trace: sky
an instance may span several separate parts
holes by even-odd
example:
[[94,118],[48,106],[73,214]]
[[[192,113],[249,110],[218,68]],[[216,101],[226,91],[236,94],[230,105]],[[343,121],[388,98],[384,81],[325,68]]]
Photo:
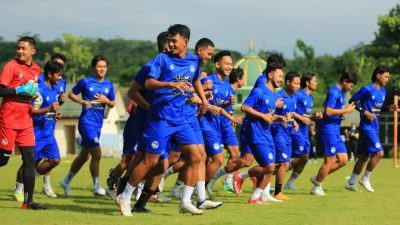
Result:
[[79,36],[108,39],[118,37],[129,39],[146,40],[155,41],[157,34],[165,30],[172,24],[180,23],[189,26],[191,30],[191,40],[189,47],[193,48],[197,40],[203,37],[209,37],[213,41],[218,49],[234,50],[247,54],[250,33],[253,37],[255,51],[263,49],[283,52],[285,57],[293,57],[296,39],[301,39],[314,48],[317,55],[329,54],[338,55],[361,42],[368,43],[374,39],[374,34],[378,29],[378,16],[387,14],[398,1],[392,0],[284,0],[277,1],[267,0],[204,0],[200,1],[186,0],[149,0],[145,1],[129,0],[71,0],[65,1],[43,0],[0,0],[0,36],[7,40],[13,41],[17,39],[18,35],[28,32],[39,35],[42,40],[52,40],[62,37],[62,33],[69,33]]

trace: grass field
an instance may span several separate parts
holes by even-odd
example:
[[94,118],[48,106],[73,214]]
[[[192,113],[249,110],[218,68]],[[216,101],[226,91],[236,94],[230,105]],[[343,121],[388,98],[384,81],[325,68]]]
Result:
[[[327,196],[323,197],[308,195],[311,188],[309,177],[317,172],[322,161],[321,159],[315,164],[308,164],[304,172],[299,179],[297,185],[300,190],[285,192],[292,199],[285,202],[266,205],[248,205],[247,201],[252,191],[250,179],[243,184],[243,192],[239,198],[233,194],[222,191],[220,182],[217,183],[214,191],[216,200],[223,201],[224,205],[220,209],[206,211],[203,216],[179,215],[178,210],[178,201],[174,199],[173,203],[161,204],[149,203],[148,206],[154,214],[135,214],[130,218],[119,216],[119,210],[113,201],[108,197],[93,197],[92,192],[92,182],[87,164],[72,182],[72,189],[74,197],[66,198],[62,196],[63,190],[59,187],[58,182],[66,173],[73,159],[64,159],[59,167],[55,169],[52,178],[53,187],[60,197],[56,199],[50,199],[41,194],[42,178],[37,179],[35,196],[35,200],[47,206],[48,210],[42,211],[20,210],[21,204],[11,200],[16,172],[21,161],[19,157],[12,157],[8,165],[0,169],[0,224],[44,224],[48,225],[55,224],[147,224],[269,224],[396,224],[400,224],[400,169],[392,169],[392,160],[384,159],[373,174],[371,180],[376,193],[369,193],[364,190],[360,193],[350,192],[344,189],[346,177],[350,175],[354,162],[350,162],[347,166],[328,177],[324,184]],[[118,159],[104,158],[102,162],[101,180],[104,188],[108,169],[117,163]],[[167,181],[166,188],[168,192],[177,177],[172,175]]]

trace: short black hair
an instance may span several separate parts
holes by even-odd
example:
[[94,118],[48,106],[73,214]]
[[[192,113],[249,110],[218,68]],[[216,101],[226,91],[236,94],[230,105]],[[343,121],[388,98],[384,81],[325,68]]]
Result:
[[219,62],[224,56],[228,56],[232,57],[231,54],[231,52],[229,51],[224,50],[222,51],[221,51],[214,56],[214,63]]
[[289,71],[285,76],[285,86],[287,81],[288,81],[292,82],[294,78],[298,77],[299,78],[301,77],[299,73],[293,71]]
[[19,38],[18,42],[24,41],[22,42],[28,42],[32,47],[36,47],[36,40],[32,37],[28,36],[24,36],[24,37]]
[[44,76],[46,80],[49,73],[53,73],[52,74],[61,72],[63,69],[63,65],[57,61],[55,60],[51,60],[47,62],[44,67]]
[[342,83],[345,81],[348,83],[358,84],[357,83],[357,75],[355,73],[351,72],[346,71],[348,72],[343,72],[340,77],[339,82]]
[[273,63],[281,63],[284,68],[286,65],[286,63],[284,59],[281,55],[277,54],[271,54],[267,59],[267,65]]
[[67,60],[66,56],[60,53],[54,53],[51,57],[50,61],[51,60],[60,59],[65,63],[67,62]]
[[377,79],[377,75],[380,74],[387,73],[385,72],[391,73],[390,69],[388,67],[381,65],[380,65],[376,67],[373,72],[371,77],[371,81],[374,83]]
[[163,31],[165,32],[161,32],[157,37],[157,45],[159,53],[163,52],[165,46],[168,41],[168,37],[169,35],[168,31]]
[[265,74],[268,75],[269,73],[278,69],[284,70],[284,68],[282,64],[280,63],[270,63],[272,64],[268,64],[265,70]]
[[95,55],[97,56],[94,56],[91,62],[92,69],[93,68],[95,68],[98,62],[101,61],[105,61],[108,66],[108,62],[104,56],[100,55]]
[[301,87],[302,89],[306,88],[307,84],[307,82],[311,81],[312,78],[316,76],[316,74],[312,72],[308,72],[304,74],[303,75],[301,78]]
[[168,29],[168,30],[169,35],[174,35],[178,34],[188,39],[190,39],[190,29],[186,25],[178,24],[174,24],[176,25],[171,25]]
[[214,48],[215,46],[214,44],[210,39],[206,38],[202,38],[196,43],[195,47],[195,51],[196,51],[201,48],[208,48],[206,47],[210,46]]
[[236,83],[240,78],[241,80],[244,75],[244,71],[239,67],[237,68],[233,68],[229,76],[229,80],[230,84]]

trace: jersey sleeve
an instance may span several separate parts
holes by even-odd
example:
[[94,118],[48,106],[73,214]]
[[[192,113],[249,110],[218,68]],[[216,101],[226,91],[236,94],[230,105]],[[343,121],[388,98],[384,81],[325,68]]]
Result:
[[161,74],[163,66],[164,66],[164,61],[162,53],[155,58],[150,70],[149,75],[148,73],[148,78],[153,78],[157,80],[158,80]]
[[72,88],[72,92],[76,95],[80,94],[84,89],[85,87],[85,81],[86,80],[82,79]]
[[259,88],[254,88],[251,92],[249,96],[246,99],[243,104],[249,107],[252,107],[253,108],[255,104],[256,104],[258,99],[262,92]]
[[354,102],[356,110],[362,112],[364,110],[361,105],[361,101],[367,93],[368,91],[366,87],[364,86],[350,98],[349,103],[350,103]]
[[334,109],[336,105],[336,103],[339,97],[338,93],[335,91],[329,90],[327,94],[327,95],[325,103],[325,107],[329,107]]
[[201,83],[204,84],[206,81],[211,80],[209,76],[206,76],[208,77],[203,77],[205,78],[201,79]]
[[110,90],[107,97],[112,101],[116,100],[115,99],[115,93],[114,88],[111,82],[110,83]]
[[144,87],[147,76],[148,75],[151,68],[150,66],[146,65],[144,65],[136,75],[134,79],[135,82],[141,86]]
[[5,64],[2,70],[2,72],[0,78],[0,85],[2,85],[6,87],[8,87],[13,78],[14,70],[14,65],[13,67],[11,63],[6,63],[8,64]]
[[193,78],[193,82],[199,79],[201,74],[200,63],[201,62],[199,62],[195,73]]

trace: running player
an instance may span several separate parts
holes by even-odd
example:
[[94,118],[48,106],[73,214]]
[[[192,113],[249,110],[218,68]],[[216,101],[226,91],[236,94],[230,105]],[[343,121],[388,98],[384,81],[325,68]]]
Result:
[[312,121],[318,119],[322,119],[322,112],[317,112],[312,115],[313,99],[312,92],[316,91],[317,85],[317,78],[315,73],[305,73],[301,78],[301,88],[303,89],[294,94],[297,96],[296,111],[294,116],[299,126],[298,132],[292,132],[292,158],[295,158],[291,161],[290,165],[293,169],[291,176],[286,184],[285,183],[284,189],[290,189],[295,190],[297,188],[294,183],[303,170],[308,161],[309,157],[310,149],[311,148],[309,135],[309,127]]
[[150,175],[149,171],[157,165],[160,157],[165,152],[168,141],[172,140],[175,141],[186,158],[186,163],[185,184],[182,198],[179,208],[181,213],[201,214],[204,212],[192,205],[190,199],[198,177],[200,155],[194,132],[183,114],[186,100],[186,96],[192,83],[202,102],[200,109],[203,114],[209,105],[207,101],[198,78],[200,74],[199,65],[199,58],[187,51],[190,35],[190,30],[186,25],[177,24],[169,27],[169,44],[170,52],[159,54],[155,59],[148,77],[145,83],[145,88],[152,91],[153,99],[148,116],[143,134],[145,155],[143,159],[134,169],[129,181],[124,190],[116,199],[120,207],[121,214],[125,216],[131,216],[130,203],[130,199],[134,190],[138,187],[139,183]]
[[[114,107],[115,101],[114,89],[113,84],[109,80],[105,78],[108,64],[105,57],[97,54],[92,60],[91,65],[94,71],[94,76],[81,79],[69,94],[69,98],[75,102],[82,105],[82,112],[79,119],[78,128],[79,132],[82,137],[82,149],[78,156],[73,162],[68,173],[65,178],[60,181],[60,184],[63,188],[66,196],[71,196],[71,189],[70,182],[89,158],[91,155],[90,170],[94,184],[93,195],[105,195],[105,191],[100,185],[99,174],[101,154],[102,156],[99,140],[104,117],[105,106]],[[82,94],[82,99],[77,95]]]
[[37,88],[36,83],[41,71],[40,67],[32,60],[33,56],[36,52],[36,42],[34,38],[30,37],[23,37],[18,40],[16,54],[16,58],[10,61],[4,65],[0,78],[0,95],[3,99],[0,109],[0,167],[5,166],[8,162],[14,148],[14,144],[18,145],[22,155],[23,167],[24,198],[22,208],[33,209],[42,209],[45,207],[33,202],[33,194],[35,183],[35,159],[34,148],[35,144],[33,124],[31,110],[32,106],[31,103],[33,98],[37,96]]
[[316,176],[312,176],[310,180],[313,184],[311,192],[312,195],[317,195],[321,196],[326,195],[322,187],[322,183],[327,176],[347,164],[348,161],[347,150],[343,141],[340,135],[340,129],[341,121],[347,117],[347,115],[353,111],[355,107],[354,103],[350,103],[347,107],[343,108],[345,101],[344,93],[349,92],[357,82],[356,75],[346,72],[341,75],[338,83],[328,90],[324,105],[324,116],[319,125],[319,134],[323,146],[324,154],[324,162]]
[[359,128],[360,128],[359,149],[359,157],[355,164],[353,171],[349,180],[345,187],[349,190],[358,192],[358,188],[355,184],[355,180],[362,171],[365,164],[367,164],[365,172],[359,183],[369,192],[375,192],[370,182],[370,177],[372,172],[384,154],[383,148],[379,139],[379,112],[389,109],[394,112],[397,108],[394,104],[389,107],[383,105],[385,101],[386,91],[385,87],[390,77],[390,70],[384,66],[377,66],[372,73],[371,81],[372,83],[363,87],[350,99],[349,103],[355,103],[357,109],[360,113],[361,118]]

